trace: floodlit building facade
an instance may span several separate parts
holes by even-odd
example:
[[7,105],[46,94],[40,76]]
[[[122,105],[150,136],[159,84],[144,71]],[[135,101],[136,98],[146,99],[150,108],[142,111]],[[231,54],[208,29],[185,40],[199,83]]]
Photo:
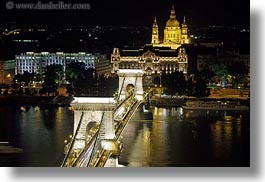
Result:
[[110,63],[109,59],[107,59],[106,54],[96,54],[97,59],[96,59],[95,63],[95,67],[97,75],[99,76],[103,75],[105,76],[109,76],[111,72]]
[[111,57],[111,73],[117,73],[121,69],[142,69],[144,73],[144,83],[149,83],[146,85],[150,85],[156,77],[161,77],[162,72],[169,73],[175,72],[177,71],[182,72],[187,79],[188,61],[188,56],[184,47],[180,47],[176,50],[168,48],[162,47],[158,48],[151,45],[145,45],[144,47],[139,49],[121,50],[118,48],[114,48]]
[[0,84],[12,84],[14,76],[15,76],[15,71],[14,73],[15,67],[15,60],[0,60]]
[[4,74],[5,80],[3,81],[7,84],[12,84],[14,76],[15,76],[15,60],[13,59],[9,59],[11,60],[5,60],[4,63]]
[[38,53],[30,52],[26,52],[15,56],[15,74],[22,74],[26,71],[30,73],[36,73],[43,74],[45,70],[45,66],[54,64],[63,65],[63,68],[65,72],[66,66],[66,65],[72,62],[81,62],[85,63],[85,67],[86,69],[91,68],[95,68],[95,64],[97,57],[94,55],[90,53],[81,52],[77,53],[70,53],[58,52],[54,53],[44,52]]

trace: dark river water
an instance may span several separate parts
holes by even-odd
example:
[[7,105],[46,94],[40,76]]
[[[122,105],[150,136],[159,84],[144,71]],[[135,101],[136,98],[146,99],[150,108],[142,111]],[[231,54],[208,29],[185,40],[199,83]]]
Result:
[[[136,112],[123,133],[123,138],[124,148],[119,158],[119,164],[130,167],[155,166],[250,166],[250,135],[249,112],[231,111],[186,111],[181,108],[157,108],[152,108],[153,118],[150,113],[145,113],[141,111]],[[0,106],[0,141],[8,141],[12,146],[24,149],[22,154],[0,154],[0,166],[56,166],[60,166],[63,159],[64,140],[69,138],[72,133],[73,127],[73,112],[66,107],[57,107],[43,108],[36,106],[27,106],[25,111],[21,111],[19,106]]]

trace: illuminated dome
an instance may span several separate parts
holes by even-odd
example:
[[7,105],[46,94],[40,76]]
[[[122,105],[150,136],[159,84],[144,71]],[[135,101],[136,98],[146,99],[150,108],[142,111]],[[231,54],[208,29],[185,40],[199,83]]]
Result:
[[173,19],[170,18],[167,22],[166,25],[166,27],[179,27],[180,25],[178,21],[179,20]]
[[179,27],[180,25],[177,19],[176,18],[174,7],[173,5],[172,7],[170,17],[171,18],[167,21],[166,26],[167,27]]

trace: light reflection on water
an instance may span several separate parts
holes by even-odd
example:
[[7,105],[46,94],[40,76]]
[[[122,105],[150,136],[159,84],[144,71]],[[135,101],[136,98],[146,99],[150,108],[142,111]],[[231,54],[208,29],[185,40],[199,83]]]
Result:
[[9,155],[0,154],[0,160],[1,158],[0,166],[60,166],[63,156],[63,152],[64,140],[72,133],[73,127],[73,115],[72,111],[69,111],[67,107],[49,107],[27,106],[25,110],[18,107],[0,107],[0,120],[6,122],[1,122],[0,126],[1,130],[0,141],[9,141],[13,146],[21,148],[25,151],[21,154]]
[[136,113],[128,125],[123,134],[124,150],[119,158],[119,162],[124,165],[131,167],[148,166],[249,166],[249,113],[234,111],[186,111],[181,108],[173,108],[169,109],[156,107],[152,109],[153,115],[153,120],[141,120],[145,115],[140,112]]
[[[243,112],[225,111],[186,111],[181,108],[174,108],[168,109],[156,107],[152,109],[153,119],[147,114],[140,111],[135,113],[132,119],[127,126],[123,134],[124,149],[119,159],[119,163],[129,167],[146,166],[249,166],[249,113]],[[64,141],[73,132],[73,112],[66,107],[43,108],[30,106],[25,108],[25,111],[21,111],[19,107],[8,107],[0,107],[0,140],[5,141],[10,141],[12,145],[19,147],[24,149],[24,154],[13,156],[6,156],[0,155],[0,166],[60,166],[63,158],[63,153]]]

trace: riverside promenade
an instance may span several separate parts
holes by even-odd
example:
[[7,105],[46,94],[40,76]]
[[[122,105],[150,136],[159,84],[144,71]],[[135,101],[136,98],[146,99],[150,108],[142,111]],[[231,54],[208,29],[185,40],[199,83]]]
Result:
[[180,107],[184,105],[185,105],[186,101],[201,100],[209,101],[210,100],[232,101],[237,101],[241,103],[239,104],[246,105],[250,105],[249,101],[250,97],[249,98],[250,93],[249,90],[243,89],[232,89],[214,88],[216,89],[211,89],[211,94],[207,97],[195,97],[189,96],[191,97],[185,96],[181,97],[169,96],[162,96],[164,97],[158,96],[151,96],[150,99],[150,104],[151,106],[164,107]]

